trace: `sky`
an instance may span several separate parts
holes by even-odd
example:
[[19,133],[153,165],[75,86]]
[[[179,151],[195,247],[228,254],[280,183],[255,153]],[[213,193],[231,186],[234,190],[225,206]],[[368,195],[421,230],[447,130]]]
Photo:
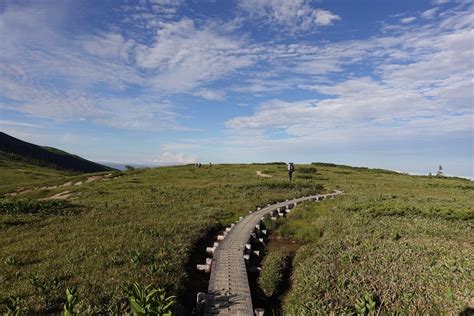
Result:
[[312,1],[308,0],[123,0],[17,0],[0,0],[0,130],[25,141],[56,147],[98,162],[150,164],[208,162],[251,162],[292,161],[299,163],[319,161],[382,168],[420,174],[434,173],[441,164],[446,174],[473,178],[474,110],[474,7],[471,1],[441,0],[359,0]]

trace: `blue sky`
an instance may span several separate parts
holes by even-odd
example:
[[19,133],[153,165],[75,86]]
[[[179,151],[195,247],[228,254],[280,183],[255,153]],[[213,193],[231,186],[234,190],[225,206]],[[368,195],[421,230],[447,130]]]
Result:
[[104,0],[69,1],[65,0],[13,1],[0,1],[0,130],[30,142],[57,147],[97,161],[153,164],[163,163],[289,161],[302,162],[323,161],[384,168],[423,174],[435,171],[440,163],[448,174],[473,177],[473,136],[474,10],[470,1],[365,1],[256,0],[218,1],[142,0],[132,1]]

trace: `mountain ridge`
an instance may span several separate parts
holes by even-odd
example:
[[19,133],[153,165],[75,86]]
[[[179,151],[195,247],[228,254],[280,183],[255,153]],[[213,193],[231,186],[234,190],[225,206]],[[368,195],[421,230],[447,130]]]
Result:
[[47,146],[41,146],[24,141],[2,132],[0,132],[0,154],[10,159],[23,161],[35,165],[54,169],[71,171],[81,173],[87,173],[107,171],[111,171],[115,169],[83,158],[77,155],[72,154],[56,148]]

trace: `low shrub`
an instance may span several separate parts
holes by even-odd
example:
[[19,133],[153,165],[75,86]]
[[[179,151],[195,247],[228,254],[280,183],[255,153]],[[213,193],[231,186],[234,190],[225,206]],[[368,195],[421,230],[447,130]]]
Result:
[[267,254],[264,260],[262,266],[262,270],[260,275],[258,281],[260,287],[268,297],[272,296],[273,294],[277,293],[278,287],[282,279],[287,259],[287,255],[283,252],[279,251],[272,251]]
[[27,199],[18,199],[14,200],[10,199],[0,199],[0,214],[8,214],[13,215],[28,214],[51,215],[70,215],[76,211],[79,208],[68,201],[62,200],[47,200],[43,201]]

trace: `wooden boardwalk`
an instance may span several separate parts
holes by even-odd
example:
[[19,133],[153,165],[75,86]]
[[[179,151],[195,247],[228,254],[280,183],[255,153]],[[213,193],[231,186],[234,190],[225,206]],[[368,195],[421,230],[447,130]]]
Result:
[[211,267],[211,274],[205,306],[205,315],[233,315],[252,316],[254,315],[244,255],[246,246],[249,242],[252,234],[263,217],[273,213],[277,210],[289,209],[296,205],[297,203],[310,200],[323,200],[327,198],[333,198],[337,195],[343,193],[340,191],[335,191],[335,193],[320,195],[312,195],[283,202],[268,206],[250,214],[234,225],[217,247],[214,252]]

